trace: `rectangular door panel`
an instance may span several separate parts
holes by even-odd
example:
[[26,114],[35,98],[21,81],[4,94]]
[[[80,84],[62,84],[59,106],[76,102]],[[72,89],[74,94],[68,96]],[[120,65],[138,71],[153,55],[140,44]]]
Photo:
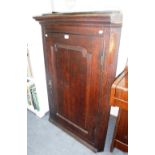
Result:
[[[63,98],[58,98],[58,107],[57,112],[66,118],[85,129],[86,127],[85,122],[86,115],[85,117],[86,111],[86,104],[82,104],[87,102],[86,94],[87,78],[87,73],[87,63],[91,63],[90,62],[91,59],[87,60],[88,59],[84,57],[82,53],[82,49],[81,47],[81,51],[77,51],[75,46],[66,46],[62,44],[63,46],[59,46],[56,44],[55,50],[56,51],[55,56],[56,63],[55,61],[56,73],[57,79],[59,83],[57,88],[58,94]],[[88,54],[88,58],[92,55]]]

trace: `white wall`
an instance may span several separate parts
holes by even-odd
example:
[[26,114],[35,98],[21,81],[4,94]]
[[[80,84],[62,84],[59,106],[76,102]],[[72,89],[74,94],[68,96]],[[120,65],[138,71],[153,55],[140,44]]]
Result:
[[32,17],[36,15],[40,15],[45,12],[52,12],[51,7],[51,1],[49,0],[35,0],[31,1],[29,0],[30,5],[29,6],[28,11],[26,17],[27,15],[27,39],[28,47],[30,55],[31,62],[34,79],[36,86],[40,108],[40,112],[36,112],[38,116],[42,117],[49,109],[48,105],[47,94],[46,84],[45,77],[45,72],[44,61],[43,52],[42,41],[41,28],[40,24],[33,19]]

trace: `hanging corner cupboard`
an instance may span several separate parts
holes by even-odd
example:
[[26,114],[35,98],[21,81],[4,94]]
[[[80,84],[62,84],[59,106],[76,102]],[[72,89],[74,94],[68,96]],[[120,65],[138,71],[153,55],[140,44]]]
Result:
[[108,12],[96,12],[62,13],[53,13],[35,17],[33,18],[41,23],[42,31],[44,54],[46,73],[46,77],[48,93],[48,97],[50,110],[50,116],[49,120],[73,136],[81,142],[96,152],[101,151],[104,149],[109,117],[110,111],[109,99],[110,95],[110,89],[115,77],[117,65],[118,51],[120,38],[120,34],[122,22],[122,14],[118,11],[110,11]]

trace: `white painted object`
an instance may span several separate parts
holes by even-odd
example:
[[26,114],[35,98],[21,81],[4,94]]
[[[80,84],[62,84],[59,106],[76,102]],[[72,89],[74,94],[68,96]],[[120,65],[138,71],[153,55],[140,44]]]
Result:
[[40,25],[31,17],[38,15],[42,15],[40,14],[52,12],[51,4],[51,0],[41,1],[43,0],[34,0],[32,1],[28,0],[30,4],[28,10],[26,14],[26,18],[24,19],[26,23],[26,36],[23,35],[23,38],[20,38],[26,40],[25,45],[25,47],[28,43],[28,48],[30,56],[32,69],[33,73],[33,78],[36,88],[38,98],[40,109],[40,111],[38,112],[31,107],[28,107],[28,109],[37,115],[37,116],[42,117],[49,111],[48,101],[47,94],[46,82],[45,73],[44,60],[42,42],[41,28]]

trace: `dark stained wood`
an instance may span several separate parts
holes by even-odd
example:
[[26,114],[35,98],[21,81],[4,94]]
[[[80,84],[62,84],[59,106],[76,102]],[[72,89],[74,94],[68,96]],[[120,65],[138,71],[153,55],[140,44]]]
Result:
[[119,75],[113,84],[111,89],[111,93],[110,102],[112,106],[117,106],[123,109],[128,110],[128,68],[126,67],[124,71]]
[[111,91],[111,95],[110,100],[111,106],[117,106],[121,109],[119,109],[119,113],[118,115],[116,124],[115,129],[111,146],[111,152],[115,146],[123,151],[128,152],[128,67],[126,67],[124,71],[118,76],[112,86]]
[[83,143],[86,144],[95,152],[103,150],[105,141],[108,123],[110,108],[109,103],[110,89],[115,77],[116,72],[119,43],[120,39],[121,21],[121,14],[118,12],[101,12],[103,13],[57,14],[52,14],[34,17],[41,24],[42,28],[44,51],[45,64],[50,112],[50,120],[60,127],[66,130]]
[[44,14],[41,16],[39,16],[33,17],[41,23],[43,24],[48,23],[48,24],[53,23],[61,23],[62,25],[62,22],[69,23],[67,22],[74,24],[76,21],[76,23],[87,24],[89,23],[91,26],[91,24],[95,24],[99,23],[103,25],[103,24],[108,26],[110,23],[112,26],[116,26],[120,27],[122,24],[122,14],[118,11],[108,11],[104,12],[94,12],[76,13],[64,13]]

